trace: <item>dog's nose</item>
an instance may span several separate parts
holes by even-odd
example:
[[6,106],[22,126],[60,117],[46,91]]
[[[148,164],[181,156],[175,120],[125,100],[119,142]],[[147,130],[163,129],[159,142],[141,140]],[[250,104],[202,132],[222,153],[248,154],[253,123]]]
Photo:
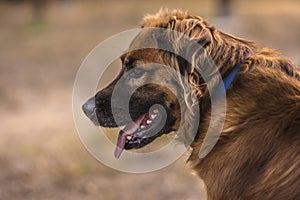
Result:
[[95,98],[92,98],[90,99],[85,103],[82,105],[82,109],[86,116],[89,117],[95,113]]
[[94,124],[98,126],[99,124],[99,123],[96,112],[95,98],[94,97],[90,99],[87,102],[82,105],[82,109],[84,113]]

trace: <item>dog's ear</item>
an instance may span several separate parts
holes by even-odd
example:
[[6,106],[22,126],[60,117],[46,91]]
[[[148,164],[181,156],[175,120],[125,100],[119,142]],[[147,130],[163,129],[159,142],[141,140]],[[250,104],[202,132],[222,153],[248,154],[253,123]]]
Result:
[[206,22],[203,20],[199,18],[200,19],[187,19],[179,21],[177,25],[175,27],[174,25],[174,30],[179,32],[183,34],[187,37],[189,41],[184,40],[180,40],[180,42],[184,44],[178,45],[179,47],[180,45],[180,54],[183,55],[191,61],[190,65],[186,65],[186,72],[191,75],[194,71],[194,66],[200,63],[196,63],[198,62],[200,57],[204,57],[205,52],[210,50],[213,39],[213,35],[214,27],[208,26]]
[[212,41],[212,35],[213,27],[209,27],[206,23],[205,21],[197,19],[193,19],[191,20],[187,20],[187,22],[184,21],[182,22],[185,29],[184,34],[188,36],[190,39],[195,41],[204,48],[206,48]]
[[213,34],[214,28],[208,25],[203,19],[196,17],[192,18],[180,19],[173,17],[169,22],[159,29],[150,30],[148,36],[144,38],[155,38],[158,49],[164,49],[171,50],[177,55],[175,56],[182,57],[189,62],[184,62],[180,61],[184,68],[179,69],[184,71],[188,74],[192,74],[194,71],[194,67],[200,59],[204,55],[205,51],[209,51],[211,45],[213,40]]

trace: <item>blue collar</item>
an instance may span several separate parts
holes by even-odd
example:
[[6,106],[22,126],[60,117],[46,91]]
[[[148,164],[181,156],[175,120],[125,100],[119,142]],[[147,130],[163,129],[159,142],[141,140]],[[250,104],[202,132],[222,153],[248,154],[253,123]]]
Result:
[[241,66],[243,62],[244,61],[240,61],[239,63],[235,65],[235,66],[228,76],[226,76],[223,80],[223,81],[225,92],[229,89],[236,76],[238,71],[239,71]]
[[223,78],[223,80],[219,82],[216,88],[212,94],[210,95],[215,95],[216,98],[226,95],[227,90],[229,89],[236,76],[242,65],[244,60],[241,61],[235,65],[231,72],[227,76]]

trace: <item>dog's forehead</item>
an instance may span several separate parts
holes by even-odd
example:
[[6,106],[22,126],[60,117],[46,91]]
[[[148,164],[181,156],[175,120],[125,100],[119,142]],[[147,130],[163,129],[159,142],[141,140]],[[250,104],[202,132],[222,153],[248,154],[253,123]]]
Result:
[[142,29],[140,33],[133,39],[126,53],[121,56],[121,58],[122,62],[126,65],[133,65],[149,63],[161,63],[161,57],[162,52],[159,50],[157,40],[157,32],[154,28],[154,30],[150,29]]
[[133,66],[145,64],[158,63],[162,63],[161,55],[160,54],[159,50],[155,49],[141,49],[139,50],[129,51],[121,56],[121,59],[123,63],[123,65],[129,65]]

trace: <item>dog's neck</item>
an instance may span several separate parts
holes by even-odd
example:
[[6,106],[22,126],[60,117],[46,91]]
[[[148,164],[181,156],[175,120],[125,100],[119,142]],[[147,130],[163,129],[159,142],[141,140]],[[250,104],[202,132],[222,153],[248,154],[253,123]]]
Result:
[[231,71],[227,76],[223,78],[223,81],[225,92],[229,89],[236,76],[242,65],[244,60],[248,58],[250,55],[249,53],[245,58],[235,65],[233,69]]
[[242,60],[246,59],[250,55],[252,55],[259,51],[261,48],[260,44],[252,41],[250,41],[240,38],[235,37],[229,34],[227,34],[221,31],[214,31],[216,39],[212,41],[212,44],[205,49],[208,51],[210,56],[218,68],[222,77],[230,76],[229,75],[233,70],[235,66],[239,64]]

